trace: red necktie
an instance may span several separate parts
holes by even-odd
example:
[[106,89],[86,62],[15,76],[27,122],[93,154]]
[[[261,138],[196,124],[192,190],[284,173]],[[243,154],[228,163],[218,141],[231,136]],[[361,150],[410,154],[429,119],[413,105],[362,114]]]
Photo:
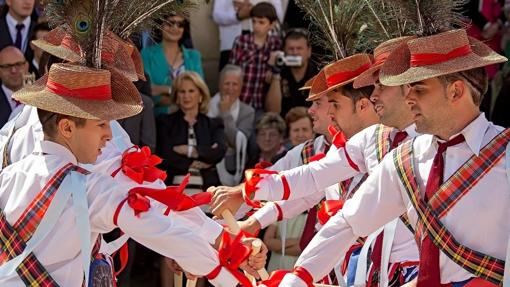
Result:
[[[433,242],[427,232],[421,244],[420,253],[420,257],[418,281],[417,286],[423,287],[426,286],[440,286],[439,250],[439,249]],[[458,144],[465,141],[464,136],[463,135],[459,135],[454,138],[444,143],[438,143],[438,150],[436,155],[434,158],[431,170],[427,181],[425,199],[427,202],[436,193],[443,181],[444,162],[443,155],[447,148]]]
[[[384,236],[383,232],[381,232],[377,237],[371,254],[371,258],[373,266],[374,267],[372,267],[374,271],[379,271],[381,267],[382,255],[382,247]],[[390,146],[391,150],[399,146],[399,144],[403,142],[407,137],[408,135],[406,131],[398,131],[395,135],[395,136]]]

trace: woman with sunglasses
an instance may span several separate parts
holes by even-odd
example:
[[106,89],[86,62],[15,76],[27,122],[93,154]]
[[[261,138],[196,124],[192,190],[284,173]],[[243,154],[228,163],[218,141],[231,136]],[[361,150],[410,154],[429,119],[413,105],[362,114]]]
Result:
[[161,35],[161,42],[155,45],[142,50],[142,57],[145,71],[148,75],[151,82],[152,95],[155,103],[155,116],[167,114],[175,110],[170,101],[171,87],[174,80],[178,75],[185,71],[193,71],[199,74],[203,79],[204,75],[203,72],[200,52],[194,49],[186,48],[184,42],[189,39],[189,24],[183,15],[176,14],[172,14],[162,23],[160,31]]

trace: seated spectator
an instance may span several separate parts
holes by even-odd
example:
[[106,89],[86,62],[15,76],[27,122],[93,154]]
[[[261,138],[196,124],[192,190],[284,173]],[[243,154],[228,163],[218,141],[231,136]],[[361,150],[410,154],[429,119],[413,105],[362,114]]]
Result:
[[[214,3],[212,15],[213,19],[219,26],[220,40],[220,58],[219,67],[220,72],[228,62],[230,54],[235,38],[243,33],[248,33],[252,30],[250,26],[250,14],[252,7],[261,0],[215,0]],[[270,0],[264,2],[270,2],[274,7],[281,23],[283,20],[282,0]]]
[[283,144],[286,128],[284,120],[276,113],[265,113],[258,121],[256,125],[256,141],[259,151],[253,156],[252,156],[247,165],[248,168],[253,168],[257,163],[264,162],[269,162],[274,164],[275,162],[286,154],[286,150]]
[[[160,116],[157,121],[157,154],[164,160],[159,167],[166,171],[168,176],[166,180],[166,185],[180,185],[187,173],[191,174],[188,186],[184,192],[189,195],[201,192],[214,185],[220,185],[219,177],[215,166],[224,158],[226,148],[222,119],[209,118],[207,114],[210,98],[209,90],[199,74],[195,72],[183,72],[174,79],[171,98],[173,103],[177,105],[178,109],[174,114]],[[168,269],[161,267],[162,285],[167,286],[165,282],[171,282],[173,275]],[[167,265],[166,259],[162,259],[162,267]]]
[[273,54],[269,62],[272,67],[272,73],[271,83],[265,103],[267,111],[280,113],[284,117],[291,108],[300,106],[309,107],[312,103],[306,101],[308,93],[298,90],[310,79],[318,73],[318,68],[311,59],[312,49],[310,44],[307,30],[301,29],[291,29],[286,32],[283,43],[283,51],[286,56],[296,56],[301,57],[301,65],[294,65],[290,66],[286,65],[280,66],[276,66],[276,53]]
[[24,77],[28,74],[29,66],[22,52],[17,48],[13,46],[7,46],[0,51],[0,81],[1,85],[0,94],[0,129],[8,121],[12,114],[15,114],[17,110],[21,110],[22,106],[20,103],[12,99],[12,94],[23,87],[24,83]]
[[[271,254],[267,270],[270,272],[281,269],[286,270],[292,270],[298,258],[302,251],[300,247],[300,241],[304,228],[306,220],[306,214],[303,213],[291,219],[286,220],[284,225],[282,221],[268,226],[264,234],[263,241],[271,252]],[[282,232],[286,225],[285,252],[285,256],[283,255],[282,248]]]
[[307,108],[303,107],[294,107],[286,114],[285,119],[286,125],[288,128],[288,140],[287,149],[289,150],[296,146],[314,138],[314,133],[312,127],[312,120],[307,111]]
[[156,116],[171,113],[171,108],[170,97],[172,84],[175,78],[181,73],[185,71],[194,71],[202,77],[204,77],[201,60],[201,55],[199,51],[192,49],[185,48],[183,41],[187,38],[183,36],[188,32],[184,30],[187,25],[186,20],[182,15],[174,14],[169,16],[162,25],[161,34],[162,38],[161,43],[146,48],[141,51],[145,71],[151,80],[151,92],[156,105],[155,110]]
[[253,32],[237,37],[234,43],[231,53],[229,63],[243,67],[244,75],[243,85],[240,100],[254,107],[258,116],[264,112],[264,101],[265,95],[269,86],[265,79],[270,70],[268,63],[267,63],[272,52],[280,49],[281,41],[279,37],[270,34],[271,29],[275,26],[277,19],[276,10],[272,4],[265,2],[261,2],[253,7],[250,12],[250,15],[253,27]]
[[221,72],[219,78],[219,92],[210,100],[208,116],[213,118],[217,117],[221,117],[224,122],[227,147],[225,158],[217,166],[222,185],[233,186],[239,184],[246,161],[247,148],[248,140],[252,134],[254,129],[254,124],[255,112],[253,108],[244,103],[239,100],[242,86],[243,72],[239,66],[231,65],[226,65]]
[[[33,59],[31,63],[32,65],[35,69],[35,78],[37,79],[41,77],[43,75],[39,73],[40,64],[42,55],[44,51],[31,43],[30,42],[30,46],[33,51],[34,55]],[[50,30],[48,23],[38,23],[34,28],[31,40],[36,40],[43,39]]]

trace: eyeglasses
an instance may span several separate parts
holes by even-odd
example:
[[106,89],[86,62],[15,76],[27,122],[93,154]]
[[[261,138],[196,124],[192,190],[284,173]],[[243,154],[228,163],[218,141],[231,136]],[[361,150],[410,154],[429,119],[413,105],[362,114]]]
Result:
[[171,27],[182,28],[186,27],[185,26],[185,21],[178,21],[172,20],[169,20],[165,21],[165,24]]
[[18,62],[10,64],[0,64],[0,69],[10,69],[14,67],[16,68],[20,68],[24,66],[27,62],[25,61],[22,61]]

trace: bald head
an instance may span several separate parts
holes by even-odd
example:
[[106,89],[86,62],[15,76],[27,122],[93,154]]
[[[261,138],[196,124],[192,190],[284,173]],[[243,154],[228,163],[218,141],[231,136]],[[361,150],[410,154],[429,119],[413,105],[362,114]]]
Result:
[[8,46],[0,51],[0,79],[1,83],[11,90],[16,91],[20,89],[23,84],[23,76],[28,73],[28,64],[25,58],[23,53],[17,48],[13,46]]

